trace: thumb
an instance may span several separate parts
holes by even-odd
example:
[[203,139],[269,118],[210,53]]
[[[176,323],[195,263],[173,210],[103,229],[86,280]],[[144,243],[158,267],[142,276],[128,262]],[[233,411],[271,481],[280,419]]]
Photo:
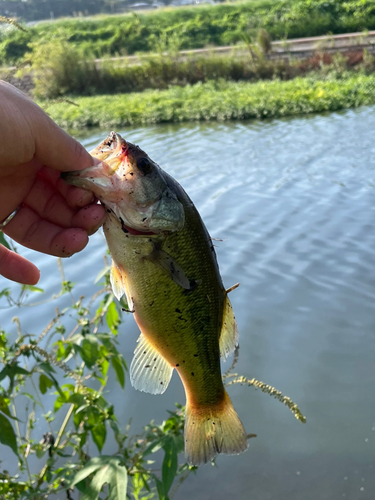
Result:
[[[33,101],[13,86],[0,81],[0,111],[7,119],[6,123],[0,122],[0,130],[3,142],[1,150],[1,161],[6,166],[29,162],[34,158],[42,164],[59,171],[79,170],[93,166],[94,160],[81,144],[63,130]],[[18,139],[18,150],[9,152],[7,145],[10,141],[14,142],[14,138]]]
[[62,172],[66,171],[79,170],[90,167],[97,163],[97,160],[92,157],[80,143],[64,131],[55,123],[40,109],[41,117],[39,117],[39,123],[34,127],[35,149],[35,158],[44,164],[51,168]]

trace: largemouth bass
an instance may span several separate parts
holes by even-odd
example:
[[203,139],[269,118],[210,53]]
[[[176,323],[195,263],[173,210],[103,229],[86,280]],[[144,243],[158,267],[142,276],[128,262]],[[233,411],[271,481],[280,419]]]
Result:
[[158,395],[165,391],[175,368],[183,384],[186,395],[185,450],[188,462],[194,465],[205,463],[220,453],[239,454],[247,449],[247,437],[243,426],[224,388],[221,375],[220,357],[224,358],[237,346],[238,334],[234,314],[220,275],[213,244],[198,211],[181,186],[155,163],[139,147],[127,142],[113,131],[91,154],[101,160],[100,164],[81,171],[64,174],[64,179],[69,183],[92,191],[107,209],[107,217],[103,227],[112,259],[111,283],[114,294],[118,300],[124,293],[141,332],[130,369],[131,382],[136,389]]

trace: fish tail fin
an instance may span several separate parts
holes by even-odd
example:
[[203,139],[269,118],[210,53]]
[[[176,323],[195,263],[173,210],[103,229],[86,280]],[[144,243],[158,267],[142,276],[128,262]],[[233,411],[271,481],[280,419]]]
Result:
[[186,408],[185,431],[185,451],[188,463],[196,466],[209,461],[220,453],[232,455],[242,453],[248,448],[247,437],[245,430],[237,414],[227,393],[225,391],[223,400],[218,404],[214,406],[200,407],[196,407],[187,403]]

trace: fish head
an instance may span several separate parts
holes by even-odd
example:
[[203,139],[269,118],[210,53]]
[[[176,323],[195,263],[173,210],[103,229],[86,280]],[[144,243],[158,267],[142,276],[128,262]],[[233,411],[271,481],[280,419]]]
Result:
[[166,175],[160,167],[148,157],[148,155],[137,146],[126,141],[117,133],[111,132],[107,138],[93,150],[89,153],[99,161],[96,165],[79,171],[69,172],[62,174],[63,179],[70,184],[92,191],[95,195],[121,222],[132,234],[147,233],[160,233],[181,230],[184,225],[185,219],[184,209],[173,190]]

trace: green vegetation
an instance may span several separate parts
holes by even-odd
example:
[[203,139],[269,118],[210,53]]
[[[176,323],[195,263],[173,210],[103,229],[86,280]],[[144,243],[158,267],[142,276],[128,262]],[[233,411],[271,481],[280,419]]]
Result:
[[[64,96],[109,94],[139,92],[148,89],[167,89],[172,86],[182,86],[222,79],[229,81],[252,81],[277,79],[287,80],[313,72],[325,75],[331,71],[342,72],[347,70],[371,73],[375,70],[375,57],[366,51],[354,51],[347,55],[339,53],[333,55],[321,52],[306,60],[270,59],[266,58],[264,53],[267,49],[267,35],[263,29],[259,31],[265,45],[263,51],[252,43],[249,47],[251,52],[246,50],[234,51],[228,55],[205,54],[186,57],[173,48],[173,37],[163,44],[159,52],[143,58],[136,65],[128,60],[114,61],[109,60],[98,62],[83,58],[79,51],[66,42],[33,43],[33,50],[29,55],[21,72],[24,76],[32,70],[29,76],[35,86],[33,93],[37,99],[55,99]],[[7,79],[6,74],[10,72],[6,70],[3,78]]]
[[30,42],[47,41],[57,36],[83,51],[84,55],[99,57],[110,54],[130,54],[153,51],[157,40],[164,34],[169,37],[172,33],[178,38],[181,49],[199,48],[209,45],[220,45],[235,44],[249,38],[253,39],[260,28],[265,29],[273,39],[280,39],[321,35],[329,33],[342,33],[375,29],[375,0],[255,0],[246,3],[209,6],[157,11],[146,14],[133,14],[102,17],[87,19],[68,19],[50,23],[41,23],[29,29],[27,33],[16,30],[8,30],[7,34],[0,34],[0,64],[8,64],[18,62],[29,49]]
[[[196,467],[189,467],[183,457],[184,408],[178,404],[176,410],[169,412],[165,421],[158,425],[153,422],[145,426],[140,435],[131,435],[130,426],[121,425],[122,418],[117,412],[107,384],[114,378],[118,383],[117,392],[125,387],[127,366],[118,348],[118,338],[121,328],[123,311],[127,310],[127,303],[115,301],[109,283],[109,266],[105,257],[105,267],[96,279],[97,289],[91,298],[79,297],[74,284],[66,278],[60,258],[58,262],[61,275],[61,292],[50,298],[43,296],[43,289],[33,286],[20,286],[18,290],[7,288],[0,290],[0,305],[3,319],[13,317],[13,326],[6,333],[0,325],[0,443],[1,452],[0,495],[1,500],[39,500],[43,498],[71,498],[74,489],[78,490],[81,500],[170,499],[171,495]],[[248,379],[233,372],[238,355],[238,349],[232,365],[223,376],[226,385],[238,384],[250,386],[269,394],[288,407],[301,423],[306,420],[294,403],[272,387],[254,379]],[[29,323],[14,316],[17,308],[34,309],[46,326],[39,330],[35,325],[30,333]],[[12,460],[7,459],[4,447],[18,459],[18,469],[12,472]],[[46,312],[46,303],[51,302],[50,312],[42,319],[39,312],[40,296]],[[0,231],[0,244],[11,247]]]
[[[36,500],[54,495],[70,497],[69,493],[75,486],[83,499],[97,500],[104,486],[104,499],[121,500],[126,499],[126,491],[133,499],[158,497],[165,500],[176,477],[183,480],[192,469],[184,461],[178,466],[178,456],[183,450],[184,411],[180,405],[160,426],[153,423],[145,427],[141,435],[131,435],[128,427],[121,425],[115,414],[115,408],[108,398],[107,382],[116,377],[119,390],[124,389],[127,366],[117,346],[117,337],[122,320],[122,309],[110,292],[108,265],[99,278],[102,282],[91,299],[75,296],[74,284],[66,279],[60,259],[59,266],[62,278],[60,294],[44,301],[54,301],[50,308],[51,316],[45,318],[45,328],[35,334],[26,334],[18,317],[13,318],[14,330],[7,333],[0,327],[0,359],[3,365],[0,374],[0,443],[16,454],[19,464],[19,473],[11,475],[3,448],[0,478],[0,497],[5,500]],[[16,308],[28,307],[43,294],[43,290],[34,286],[22,286],[13,295],[8,287],[0,291],[1,306],[13,316]],[[162,449],[161,473],[154,472],[148,462],[152,454]],[[100,454],[110,434],[112,442],[113,455]],[[65,295],[70,297],[70,306],[66,307]],[[1,232],[0,243],[8,245]],[[61,297],[65,304],[64,309],[59,308]]]
[[238,81],[242,80],[251,81],[276,78],[289,79],[306,71],[305,65],[301,70],[297,64],[291,64],[286,60],[271,61],[263,57],[259,50],[253,48],[253,58],[246,51],[241,57],[213,55],[181,58],[177,52],[167,51],[144,58],[139,64],[131,64],[127,61],[107,61],[97,64],[92,60],[87,60],[81,56],[80,52],[66,42],[37,43],[33,45],[33,51],[29,56],[35,88],[34,93],[35,97],[43,99],[52,99],[67,95],[89,95],[139,92],[148,89],[166,89],[173,85],[193,84],[222,78],[228,80]]
[[64,103],[41,103],[53,119],[66,129],[79,129],[95,126],[108,129],[129,125],[152,123],[179,122],[200,120],[204,121],[279,117],[318,112],[331,111],[375,103],[375,75],[356,74],[340,72],[330,74],[325,77],[296,78],[287,82],[278,81],[250,83],[235,83],[223,81],[200,83],[193,86],[173,87],[167,90],[155,90],[139,93],[90,97],[79,97],[74,100],[78,107]]

